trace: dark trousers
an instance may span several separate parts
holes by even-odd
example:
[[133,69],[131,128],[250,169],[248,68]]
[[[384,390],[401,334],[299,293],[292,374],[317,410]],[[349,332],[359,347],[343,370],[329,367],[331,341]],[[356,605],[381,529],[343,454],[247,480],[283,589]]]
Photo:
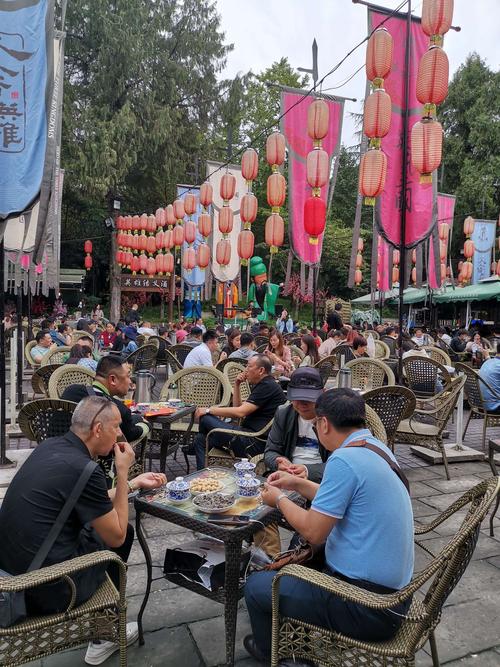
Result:
[[[384,641],[395,635],[403,620],[401,616],[405,614],[410,605],[411,600],[399,605],[392,610],[374,610],[342,599],[312,584],[286,576],[280,579],[280,616],[300,619],[308,623],[336,631],[357,639],[369,641]],[[272,582],[276,572],[257,572],[248,578],[245,588],[245,598],[250,617],[253,634],[257,646],[266,656],[270,656],[272,632]],[[344,579],[368,590],[381,593],[391,592],[393,590],[367,582]]]
[[[226,422],[212,415],[206,415],[200,418],[199,425],[199,432],[194,441],[194,445],[197,467],[198,471],[206,467],[206,437],[209,432],[214,429],[219,428],[234,430],[241,430],[241,426],[238,424]],[[265,443],[261,443],[252,438],[238,436],[227,434],[217,434],[216,437],[210,437],[210,445],[217,447],[229,449],[238,457],[250,457],[263,452]]]
[[[60,613],[66,610],[72,597],[69,585],[63,580],[59,580],[50,584],[46,584],[29,590],[26,594],[26,603],[28,615]],[[96,566],[71,575],[76,588],[76,607],[90,598],[104,581],[106,574],[108,574],[116,588],[119,589],[119,572],[117,564],[112,563]],[[108,549],[116,553],[124,562],[128,561],[134,538],[134,529],[132,525],[128,524],[126,537],[124,543],[118,548],[108,548],[93,529],[87,527],[82,530],[78,547],[72,558],[102,550]]]

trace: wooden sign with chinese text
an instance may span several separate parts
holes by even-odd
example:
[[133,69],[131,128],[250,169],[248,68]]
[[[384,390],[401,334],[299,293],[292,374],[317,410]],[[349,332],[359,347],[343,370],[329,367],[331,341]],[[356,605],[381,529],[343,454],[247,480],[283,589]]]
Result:
[[131,291],[160,292],[166,292],[169,290],[171,279],[169,276],[152,276],[152,277],[141,275],[121,274],[120,279],[120,287],[122,292]]

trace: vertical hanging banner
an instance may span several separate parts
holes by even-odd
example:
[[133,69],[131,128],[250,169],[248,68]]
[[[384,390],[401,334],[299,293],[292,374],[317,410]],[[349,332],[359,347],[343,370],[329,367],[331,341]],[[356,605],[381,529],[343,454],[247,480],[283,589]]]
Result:
[[[54,145],[49,146],[50,121],[56,110],[51,114],[52,107],[57,104],[53,99],[54,76],[53,71],[54,37],[54,0],[0,0],[0,220],[5,220],[9,215],[25,211],[39,197],[43,180],[47,180],[48,189],[40,206],[38,225],[45,222],[50,194],[50,185],[54,160]],[[52,129],[55,138],[56,129],[55,124]]]
[[379,236],[378,243],[378,263],[377,267],[379,287],[378,288],[380,292],[385,292],[392,289],[392,257],[393,249],[383,238]]
[[438,211],[437,220],[438,224],[437,228],[434,228],[429,239],[428,266],[427,270],[428,286],[432,289],[438,289],[442,283],[440,272],[439,239],[439,225],[443,224],[447,224],[449,228],[448,243],[448,252],[450,245],[449,241],[452,237],[453,223],[455,203],[456,199],[453,195],[438,193],[437,201]]
[[226,236],[231,245],[231,256],[229,264],[225,266],[219,265],[216,260],[216,253],[217,243],[225,237],[220,233],[218,221],[219,212],[223,205],[223,201],[220,195],[220,184],[222,177],[226,171],[226,167],[220,168],[223,163],[212,161],[207,161],[207,177],[213,188],[213,200],[212,209],[213,213],[212,254],[212,260],[211,264],[213,276],[220,282],[235,281],[240,271],[240,259],[237,252],[238,242],[238,235],[241,230],[240,207],[241,198],[246,191],[246,183],[241,173],[241,167],[237,165],[229,165],[228,170],[236,179],[236,187],[234,196],[230,203],[234,213],[233,228],[230,234]]
[[[307,181],[306,164],[307,155],[313,149],[313,142],[307,132],[307,124],[308,110],[315,98],[323,98],[329,106],[329,126],[328,133],[322,141],[322,147],[329,156],[329,173],[331,173],[331,164],[333,157],[337,157],[339,152],[344,108],[344,99],[325,95],[310,95],[304,99],[305,91],[284,88],[282,94],[282,113],[286,114],[281,121],[281,130],[286,139],[288,150],[288,170],[289,232],[290,245],[296,257],[307,265],[317,264],[321,258],[323,235],[319,237],[318,245],[309,244],[309,235],[304,231],[304,205],[311,189]],[[321,198],[327,204],[329,186],[333,189],[335,185],[334,178],[330,183],[321,188]]]
[[490,267],[492,258],[491,253],[495,243],[496,227],[497,224],[495,220],[476,220],[473,233],[471,238],[474,243],[473,269],[472,284],[476,284],[482,279],[487,278],[491,275],[491,271]]
[[[406,232],[405,243],[406,247],[413,247],[428,237],[437,219],[437,194],[436,175],[431,184],[420,184],[418,172],[411,163],[411,130],[422,114],[422,104],[416,99],[416,83],[419,60],[428,49],[429,39],[421,28],[420,19],[412,16],[410,43],[409,84],[408,151],[405,159],[402,151],[405,114],[405,59],[407,28],[407,18],[405,14],[396,14],[387,20],[390,10],[385,11],[381,8],[369,6],[368,15],[368,32],[370,33],[384,21],[383,27],[387,29],[393,38],[393,61],[391,70],[384,82],[384,88],[391,98],[392,106],[391,122],[389,132],[382,140],[382,150],[387,156],[387,173],[384,190],[377,200],[375,210],[375,220],[379,231],[386,241],[395,246],[399,246],[401,233],[400,225],[402,204],[406,199]],[[402,193],[402,174],[404,158],[407,165],[407,193]]]

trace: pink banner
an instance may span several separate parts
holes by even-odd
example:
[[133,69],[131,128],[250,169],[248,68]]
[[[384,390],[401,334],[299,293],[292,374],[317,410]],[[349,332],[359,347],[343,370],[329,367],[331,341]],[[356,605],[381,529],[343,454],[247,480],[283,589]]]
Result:
[[378,238],[378,263],[377,267],[378,277],[378,289],[382,292],[388,291],[392,289],[392,255],[393,251],[392,247],[387,244],[380,235]]
[[[303,217],[304,203],[311,193],[311,187],[307,184],[306,173],[306,159],[308,154],[313,148],[313,143],[307,132],[307,119],[308,109],[315,97],[311,95],[297,103],[303,96],[302,92],[283,91],[282,96],[282,112],[287,113],[282,120],[282,131],[286,138],[288,149],[288,190],[289,212],[289,231],[290,245],[296,257],[306,264],[310,265],[318,263],[321,258],[323,235],[319,236],[319,243],[315,245],[310,244],[308,235],[304,232]],[[323,141],[322,147],[328,154],[331,162],[332,158],[339,153],[344,101],[323,96],[329,107],[330,115],[329,119],[330,129]],[[321,196],[326,204],[328,196],[328,184],[321,189]]]
[[[440,259],[437,255],[439,247],[438,229],[429,240],[428,284],[430,288],[435,289],[441,287],[440,264]],[[438,217],[438,224],[445,223],[449,224],[449,242],[452,237],[453,224],[455,201],[455,196],[446,194],[439,193],[437,197]]]
[[[405,57],[407,26],[406,18],[400,14],[387,19],[388,15],[371,8],[368,13],[368,28],[370,32],[384,21],[384,26],[392,35],[394,43],[393,62],[391,72],[384,81],[384,88],[391,98],[392,104],[392,115],[389,133],[382,139],[382,149],[387,156],[387,174],[384,192],[377,200],[375,216],[378,229],[388,242],[396,246],[400,246],[400,221],[403,198],[402,187],[402,173],[403,157],[402,152],[405,98]],[[435,178],[433,184],[419,184],[419,174],[411,165],[411,128],[421,118],[422,108],[416,97],[416,80],[419,61],[428,48],[429,40],[421,28],[420,20],[413,18],[411,28],[411,38],[410,61],[408,141],[406,207],[407,205],[405,246],[412,247],[424,240],[430,233],[437,214]]]

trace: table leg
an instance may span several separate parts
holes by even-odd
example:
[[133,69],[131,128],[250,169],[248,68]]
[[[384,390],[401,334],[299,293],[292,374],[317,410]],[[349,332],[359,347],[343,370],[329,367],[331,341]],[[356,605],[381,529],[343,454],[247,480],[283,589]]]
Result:
[[162,430],[160,450],[160,472],[165,473],[167,453],[168,449],[169,436],[170,430],[170,423],[162,423]]
[[187,475],[190,471],[190,466],[188,458],[186,451],[189,437],[191,433],[194,424],[195,416],[194,411],[191,415],[189,425],[183,437],[183,443],[182,450],[184,457],[186,465]]
[[139,633],[139,644],[144,645],[144,638],[142,620],[143,616],[150,594],[152,582],[152,560],[151,555],[141,524],[141,512],[136,512],[136,534],[140,545],[143,551],[145,558],[147,573],[146,589],[144,598],[139,611],[137,620]]
[[235,641],[236,633],[237,613],[239,597],[239,580],[242,545],[242,541],[234,542],[230,541],[225,543],[225,588],[226,600],[224,609],[225,625],[226,655],[226,663],[228,667],[234,665]]

